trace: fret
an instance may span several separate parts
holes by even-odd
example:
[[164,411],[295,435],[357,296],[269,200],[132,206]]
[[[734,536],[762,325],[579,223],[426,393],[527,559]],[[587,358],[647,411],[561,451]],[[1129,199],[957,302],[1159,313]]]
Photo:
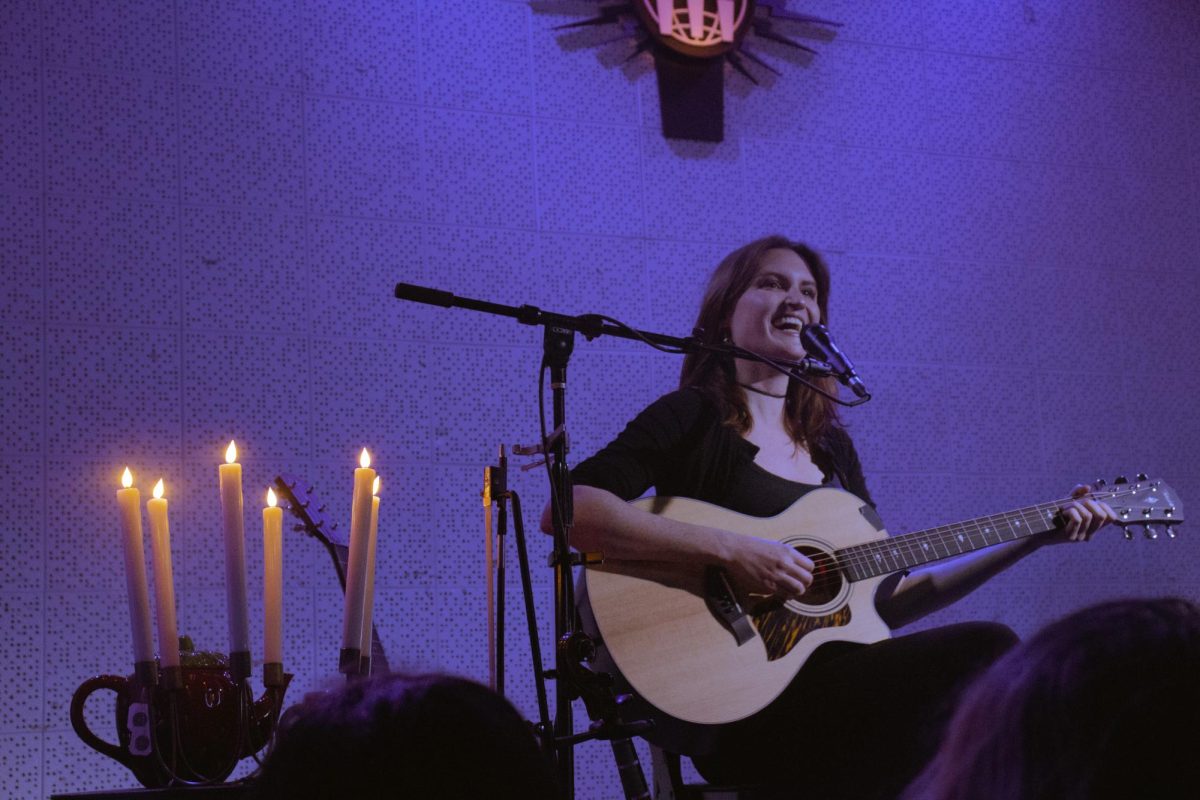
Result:
[[849,547],[836,552],[839,563],[851,581],[863,580],[940,560],[998,544],[1053,530],[1058,523],[1058,504],[1043,504],[1008,512],[937,527]]

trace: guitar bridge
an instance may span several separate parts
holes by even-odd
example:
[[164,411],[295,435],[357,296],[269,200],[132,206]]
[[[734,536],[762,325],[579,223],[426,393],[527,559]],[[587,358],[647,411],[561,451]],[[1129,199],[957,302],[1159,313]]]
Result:
[[739,647],[755,638],[756,632],[749,616],[738,601],[722,569],[710,565],[705,572],[704,583],[706,604],[712,613],[735,638]]

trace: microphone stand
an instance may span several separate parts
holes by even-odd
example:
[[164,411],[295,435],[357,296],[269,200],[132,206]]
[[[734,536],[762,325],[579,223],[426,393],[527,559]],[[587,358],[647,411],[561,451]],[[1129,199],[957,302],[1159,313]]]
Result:
[[[586,732],[574,733],[572,701],[578,697],[595,697],[597,686],[605,680],[581,665],[595,645],[577,626],[572,567],[586,563],[587,556],[570,552],[568,535],[573,523],[572,485],[567,464],[566,405],[567,366],[574,347],[575,332],[581,333],[590,341],[604,334],[642,342],[675,353],[711,351],[768,364],[797,379],[834,374],[833,366],[807,357],[796,363],[781,363],[728,344],[708,344],[693,337],[681,338],[629,328],[609,321],[598,315],[573,316],[544,311],[532,305],[513,306],[457,296],[445,291],[398,282],[394,294],[398,299],[443,307],[456,307],[515,319],[521,324],[543,326],[543,367],[550,371],[553,433],[542,442],[542,449],[549,464],[554,550],[551,561],[555,571],[555,669],[535,676],[540,687],[545,676],[556,679],[556,709],[552,732],[540,724],[538,732],[547,748],[553,751],[560,783],[566,799],[574,798],[574,744],[594,738],[617,740],[645,731],[650,724],[645,721],[622,724],[616,714],[606,714]],[[862,398],[846,406],[866,401]]]

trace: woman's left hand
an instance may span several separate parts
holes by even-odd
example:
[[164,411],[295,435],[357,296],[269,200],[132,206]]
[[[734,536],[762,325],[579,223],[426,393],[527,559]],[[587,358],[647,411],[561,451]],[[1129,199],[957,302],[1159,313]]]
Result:
[[1116,520],[1116,514],[1107,503],[1086,496],[1092,491],[1089,485],[1077,485],[1072,491],[1071,496],[1077,500],[1062,507],[1059,512],[1065,524],[1062,529],[1047,536],[1047,543],[1059,543],[1088,541],[1099,529]]

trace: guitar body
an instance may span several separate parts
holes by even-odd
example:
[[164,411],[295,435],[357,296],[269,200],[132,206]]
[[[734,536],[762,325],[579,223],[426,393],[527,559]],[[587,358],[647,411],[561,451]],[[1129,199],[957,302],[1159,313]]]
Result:
[[1088,493],[889,538],[871,507],[850,493],[832,488],[815,489],[773,518],[750,517],[693,499],[657,497],[634,502],[641,509],[676,520],[784,542],[814,560],[814,581],[799,601],[749,596],[730,586],[723,571],[707,565],[611,560],[587,566],[581,583],[580,614],[586,626],[601,639],[595,666],[616,673],[618,687],[632,689],[646,714],[657,718],[658,727],[645,737],[679,752],[700,753],[712,744],[712,726],[740,720],[762,709],[782,693],[815,649],[829,641],[872,643],[891,636],[875,607],[876,592],[890,574],[1061,528],[1061,508],[1084,497],[1110,504],[1119,527],[1141,526],[1146,537],[1156,539],[1161,528],[1171,540],[1184,518],[1182,500],[1165,482],[1139,474],[1135,483],[1121,477]]
[[871,521],[878,518],[862,500],[843,490],[823,488],[810,492],[783,513],[771,518],[752,517],[689,498],[647,498],[633,503],[644,510],[676,520],[784,542],[800,550],[819,564],[813,587],[801,600],[782,603],[733,591],[743,611],[753,620],[754,635],[740,644],[729,624],[713,611],[711,569],[702,565],[610,560],[585,568],[587,616],[593,620],[608,656],[632,689],[658,711],[685,722],[707,725],[729,723],[756,713],[780,695],[815,649],[830,640],[870,643],[890,637],[890,631],[875,609],[875,592],[885,576],[850,582],[836,568],[820,572],[820,564],[836,549],[885,538],[886,530]]

